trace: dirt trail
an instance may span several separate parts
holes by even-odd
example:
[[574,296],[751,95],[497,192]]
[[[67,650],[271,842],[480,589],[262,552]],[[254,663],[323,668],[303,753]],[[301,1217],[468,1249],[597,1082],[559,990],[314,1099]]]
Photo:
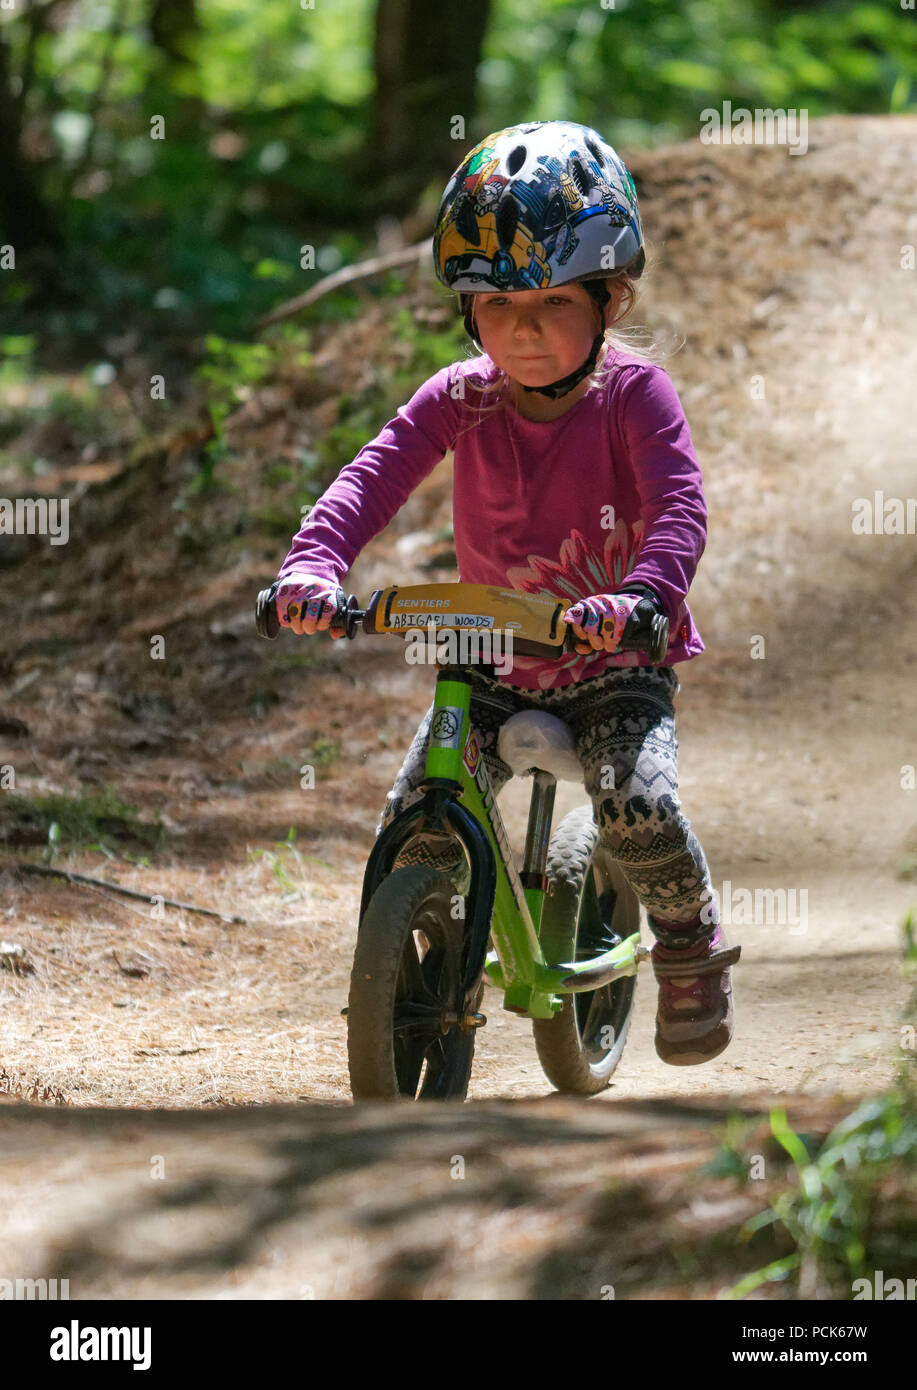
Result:
[[[36,1107],[0,1107],[0,1183],[5,1194],[2,1229],[5,1268],[33,1278],[70,1279],[70,1298],[563,1299],[712,1298],[787,1249],[767,1238],[736,1246],[740,1224],[770,1201],[785,1175],[785,1159],[756,1115],[755,1098],[738,1109],[718,1098],[592,1105],[556,1097],[438,1106],[276,1106],[215,1111],[74,1110],[56,1113]],[[764,1160],[765,1175],[744,1191],[728,1176],[697,1178],[701,1166],[712,1162],[729,1115],[745,1123],[747,1151]],[[810,1134],[825,1133],[844,1108],[805,1097],[788,1111]],[[764,1297],[787,1297],[787,1289],[770,1285]]]
[[[680,668],[679,729],[682,803],[705,849],[718,891],[788,890],[807,913],[786,924],[732,920],[744,954],[736,974],[737,1036],[725,1056],[702,1068],[667,1068],[653,1052],[654,984],[641,977],[635,1024],[612,1088],[584,1108],[548,1097],[526,1022],[503,1012],[490,991],[462,1133],[548,1113],[558,1128],[591,1124],[613,1144],[619,1119],[633,1139],[652,1113],[637,1102],[710,1096],[715,1112],[765,1096],[855,1097],[890,1081],[904,1007],[899,924],[917,889],[895,870],[917,848],[917,795],[900,770],[917,763],[915,536],[852,533],[853,499],[914,495],[913,385],[917,374],[917,271],[902,269],[902,247],[916,243],[917,118],[815,121],[805,158],[773,148],[679,146],[634,158],[646,224],[661,260],[649,279],[641,319],[686,337],[686,349],[666,362],[686,407],[704,473],[712,524],[691,604],[708,652]],[[90,565],[76,538],[60,557],[51,602],[38,560],[25,560],[0,600],[0,622],[23,639],[4,667],[0,709],[26,722],[31,735],[0,747],[0,762],[18,767],[17,788],[38,792],[106,781],[167,826],[169,843],[148,865],[111,864],[121,883],[242,913],[248,928],[147,908],[61,884],[4,875],[0,935],[23,944],[35,969],[22,977],[0,971],[1,1072],[10,1091],[122,1109],[105,1144],[112,1172],[134,1173],[162,1124],[176,1155],[202,1117],[124,1116],[123,1108],[312,1101],[301,1122],[263,1108],[225,1120],[257,1169],[259,1135],[289,1124],[317,1144],[349,1097],[343,1019],[362,869],[379,809],[429,697],[429,684],[380,643],[258,644],[248,638],[252,595],[280,561],[283,545],[237,548],[230,567],[167,639],[182,648],[179,672],[150,674],[148,616],[175,602],[168,558],[174,516],[137,516],[137,529],[95,537]],[[399,538],[449,522],[452,468],[446,459],[357,563],[347,586],[364,599],[377,584],[455,576],[421,564],[436,548],[395,548]],[[103,628],[107,584],[139,551],[140,525],[163,545],[142,573],[146,608],[113,636]],[[22,1203],[42,1193],[69,1231],[63,1167],[48,1160],[26,1174],[6,1168],[20,1205],[7,1203],[0,1238],[30,1239]],[[82,1173],[80,1118],[46,1110],[17,1131],[12,1108],[0,1114],[12,1166],[28,1157],[28,1135],[61,1144]],[[347,1133],[372,1148],[381,1125],[427,1144],[459,1122],[432,1114],[384,1116],[373,1107],[354,1112]],[[521,848],[528,785],[515,782],[500,797],[514,843]],[[316,790],[300,791],[297,772],[308,750],[320,763]],[[299,1267],[259,1286],[285,1297],[304,1276]],[[327,712],[338,754],[322,762],[318,714]],[[397,1158],[372,1175],[376,1197],[398,1182]],[[71,868],[97,874],[105,861],[91,853],[70,856]],[[62,664],[41,654],[54,638],[72,643]],[[580,802],[582,791],[559,788],[560,813]],[[86,611],[75,624],[65,595],[81,592]],[[754,638],[765,638],[764,660],[749,658]],[[277,848],[295,825],[298,851]],[[526,1162],[551,1166],[535,1142]],[[40,1240],[61,1237],[50,1214]],[[99,1262],[89,1283],[104,1288]]]

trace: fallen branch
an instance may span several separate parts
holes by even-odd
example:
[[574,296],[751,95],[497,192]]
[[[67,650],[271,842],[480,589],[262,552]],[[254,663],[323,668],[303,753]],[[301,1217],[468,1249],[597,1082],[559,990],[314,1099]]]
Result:
[[295,315],[325,295],[344,285],[379,274],[410,262],[430,253],[432,249],[432,237],[410,247],[341,268],[325,277],[317,284],[304,293],[281,305],[257,321],[256,326],[259,330]]
[[31,863],[19,862],[13,867],[22,872],[62,878],[71,883],[87,885],[94,888],[103,888],[130,898],[141,900],[151,905],[160,902],[164,905],[194,913],[210,916],[229,923],[247,925],[247,920],[238,916],[229,916],[214,910],[166,898],[159,894],[143,893],[126,888],[118,884],[68,871]]

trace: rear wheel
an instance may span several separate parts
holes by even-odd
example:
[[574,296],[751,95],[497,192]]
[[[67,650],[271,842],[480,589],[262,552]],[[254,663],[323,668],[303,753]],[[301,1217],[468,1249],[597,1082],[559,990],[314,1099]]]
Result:
[[[591,959],[640,929],[640,904],[616,861],[602,844],[591,806],[578,807],[561,821],[551,839],[546,871],[553,890],[544,900],[540,939],[547,964]],[[563,1008],[549,1020],[533,1020],[535,1044],[544,1073],[559,1091],[578,1094],[594,1094],[606,1088],[621,1056],[631,1020],[636,977],[629,975],[596,990],[563,996]]]
[[[456,887],[447,875],[430,867],[418,865],[399,869],[386,878],[373,895],[360,926],[352,970],[348,1010],[348,1051],[351,1087],[354,1099],[465,1099],[474,1049],[474,1029],[465,1030],[458,1026],[462,1011],[461,988],[465,920],[451,916]],[[484,989],[480,986],[474,1008]]]

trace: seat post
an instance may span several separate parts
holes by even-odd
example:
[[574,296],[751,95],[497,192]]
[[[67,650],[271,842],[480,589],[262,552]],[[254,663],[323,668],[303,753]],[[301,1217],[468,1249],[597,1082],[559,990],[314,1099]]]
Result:
[[533,773],[533,784],[526,839],[523,868],[520,877],[524,888],[547,888],[545,872],[556,791],[557,779],[552,773],[536,769]]

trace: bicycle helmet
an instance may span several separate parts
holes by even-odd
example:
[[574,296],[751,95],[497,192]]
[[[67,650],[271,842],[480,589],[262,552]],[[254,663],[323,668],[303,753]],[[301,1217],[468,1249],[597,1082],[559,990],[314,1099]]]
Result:
[[[514,126],[489,135],[468,154],[451,177],[441,200],[433,238],[434,271],[442,284],[458,293],[467,331],[474,341],[473,294],[483,292],[511,292],[580,282],[602,310],[610,297],[601,281],[625,271],[637,279],[645,265],[642,227],[633,179],[615,151],[591,128],[563,120]],[[523,388],[554,398],[565,395],[593,371],[605,334],[597,334],[588,357],[578,370],[548,386]]]

